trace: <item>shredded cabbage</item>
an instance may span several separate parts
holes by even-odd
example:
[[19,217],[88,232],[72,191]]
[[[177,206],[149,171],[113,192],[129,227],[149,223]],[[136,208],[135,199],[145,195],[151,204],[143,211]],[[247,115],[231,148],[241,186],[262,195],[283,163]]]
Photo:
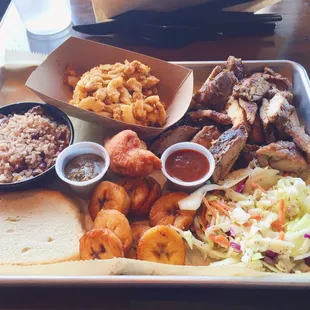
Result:
[[[191,249],[196,248],[205,256],[217,260],[212,266],[231,265],[241,265],[257,270],[271,271],[279,273],[302,272],[305,268],[304,260],[310,257],[310,196],[310,187],[300,178],[279,176],[278,171],[270,168],[257,168],[244,171],[234,182],[230,176],[220,185],[207,185],[180,202],[179,205],[182,210],[196,210],[201,206],[203,196],[209,201],[219,201],[223,209],[214,208],[213,212],[207,209],[208,226],[196,233],[198,239],[189,231],[184,231],[174,228],[184,238]],[[244,190],[239,193],[234,190],[234,186],[247,177]],[[215,239],[209,240],[210,233],[219,236],[231,246],[224,246]],[[268,250],[275,253],[274,263],[265,254]],[[211,194],[215,188],[223,190],[222,194]],[[240,251],[234,251],[234,244],[240,245]],[[195,221],[199,223],[200,213],[198,212]]]

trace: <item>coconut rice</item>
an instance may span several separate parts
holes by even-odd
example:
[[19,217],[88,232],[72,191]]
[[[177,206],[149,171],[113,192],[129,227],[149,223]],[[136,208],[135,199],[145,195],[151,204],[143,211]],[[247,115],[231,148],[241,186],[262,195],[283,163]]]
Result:
[[69,145],[70,137],[70,131],[67,125],[58,124],[50,118],[44,115],[44,110],[38,105],[22,115],[17,114],[6,116],[0,114],[0,183],[11,183],[24,181],[40,174],[54,165],[57,157],[60,152]]

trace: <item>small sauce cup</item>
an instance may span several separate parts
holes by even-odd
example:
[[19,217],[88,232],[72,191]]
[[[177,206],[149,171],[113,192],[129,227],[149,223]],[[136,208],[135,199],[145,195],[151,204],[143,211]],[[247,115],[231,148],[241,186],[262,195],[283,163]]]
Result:
[[[188,192],[191,192],[195,190],[200,187],[209,180],[213,173],[215,168],[215,163],[214,158],[210,151],[206,148],[198,144],[190,142],[180,142],[182,143],[177,143],[171,146],[165,150],[161,157],[162,163],[162,171],[169,183],[169,188],[176,190],[180,190]],[[205,156],[209,163],[209,169],[204,176],[194,181],[186,182],[188,181],[183,181],[173,176],[169,175],[166,168],[166,162],[168,157],[175,152],[182,150],[190,150],[198,152]]]
[[[59,178],[65,182],[75,191],[77,195],[83,198],[88,198],[90,194],[106,173],[109,167],[110,163],[110,158],[108,153],[105,148],[101,145],[93,142],[79,142],[68,147],[61,152],[58,156],[56,161],[55,168],[57,174]],[[69,161],[77,156],[84,154],[94,154],[99,156],[103,158],[105,162],[103,169],[98,175],[91,179],[86,181],[75,181],[68,179],[65,175],[65,168]]]

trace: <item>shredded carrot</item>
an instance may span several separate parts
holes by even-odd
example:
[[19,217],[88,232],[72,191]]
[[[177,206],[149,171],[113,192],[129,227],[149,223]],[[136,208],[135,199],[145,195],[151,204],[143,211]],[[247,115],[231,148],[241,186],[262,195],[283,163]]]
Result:
[[263,193],[267,193],[267,191],[262,188],[262,187],[255,183],[252,183],[252,188],[261,190]]
[[230,211],[233,209],[229,206],[222,200],[218,201],[220,200],[215,201],[219,204],[225,209],[229,211]]
[[285,220],[285,209],[284,200],[282,199],[280,200],[279,213],[279,228],[278,226],[279,232],[283,231],[283,228]]
[[230,243],[228,239],[225,236],[221,235],[210,234],[209,237],[210,240],[214,242],[224,246],[229,247]]
[[249,227],[253,224],[249,221],[248,221],[244,223],[243,226],[248,227]]
[[258,221],[263,219],[262,218],[260,215],[259,215],[250,215],[252,216],[248,219],[254,219]]
[[228,217],[230,217],[229,213],[222,205],[217,202],[219,201],[211,201],[210,204],[213,208],[214,207],[220,212]]
[[279,234],[278,238],[280,239],[278,240],[284,240],[285,236],[285,234],[282,230]]
[[279,230],[279,220],[274,220],[276,221],[272,222],[271,227],[274,229]]
[[214,218],[216,218],[216,214],[214,210],[210,205],[208,201],[205,197],[203,197],[203,201],[206,207],[210,212]]

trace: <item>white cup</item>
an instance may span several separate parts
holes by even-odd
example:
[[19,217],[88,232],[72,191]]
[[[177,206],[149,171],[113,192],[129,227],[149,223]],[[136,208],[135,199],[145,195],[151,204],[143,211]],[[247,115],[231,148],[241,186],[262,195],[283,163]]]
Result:
[[[68,147],[63,150],[58,156],[56,161],[55,168],[57,174],[59,178],[68,184],[77,194],[79,196],[83,198],[87,198],[106,173],[109,167],[110,163],[110,158],[108,153],[104,147],[99,144],[92,142],[79,142]],[[97,155],[101,157],[105,160],[105,164],[104,168],[99,175],[94,178],[87,181],[83,181],[81,182],[77,181],[73,181],[67,178],[64,173],[64,170],[68,162],[75,157],[84,154],[93,154]]]
[[14,0],[15,5],[20,16],[27,30],[31,33],[38,35],[50,35],[58,33],[68,28],[71,23],[71,17],[70,0]]
[[[208,149],[203,146],[196,143],[190,142],[180,142],[182,143],[177,143],[167,148],[163,153],[161,157],[162,165],[162,171],[165,176],[168,180],[172,184],[174,188],[178,188],[187,191],[192,191],[196,189],[201,186],[209,180],[213,173],[215,168],[215,164],[214,157]],[[189,149],[200,152],[202,154],[208,159],[210,167],[208,172],[201,178],[195,181],[189,182],[182,181],[171,176],[167,173],[165,166],[166,161],[169,155],[179,150],[183,150],[185,149]]]

